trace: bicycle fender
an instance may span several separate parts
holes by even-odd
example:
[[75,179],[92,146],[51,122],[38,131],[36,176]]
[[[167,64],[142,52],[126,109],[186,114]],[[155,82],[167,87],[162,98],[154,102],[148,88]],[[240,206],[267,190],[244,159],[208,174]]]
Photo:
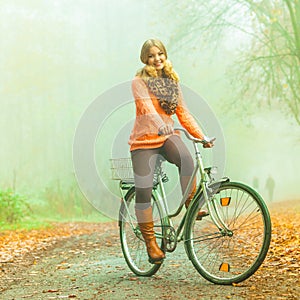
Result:
[[[226,182],[228,182],[231,180],[227,177],[224,177],[216,181],[214,181],[208,184],[208,192],[210,192],[210,193],[217,188],[222,184]],[[196,192],[195,197],[195,198],[199,198],[202,197],[202,193],[203,194],[201,186],[199,186]]]
[[128,195],[129,195],[134,192],[135,188],[133,185],[131,188],[130,187],[126,193],[122,199],[121,197],[121,205],[119,209],[119,220],[118,222],[119,226],[120,226],[123,219],[122,212],[123,211],[125,206],[126,206],[126,203],[125,203],[127,200]]
[[213,189],[213,190],[220,186],[221,184],[226,182],[230,182],[230,179],[228,177],[224,177],[220,179],[209,184],[208,187],[209,188]]

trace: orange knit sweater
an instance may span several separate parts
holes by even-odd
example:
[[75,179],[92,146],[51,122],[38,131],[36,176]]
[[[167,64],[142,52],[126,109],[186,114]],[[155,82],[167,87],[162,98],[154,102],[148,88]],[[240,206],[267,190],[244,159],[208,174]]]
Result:
[[[168,115],[161,107],[156,97],[148,89],[144,81],[139,77],[135,77],[132,82],[132,90],[135,101],[136,109],[136,119],[129,139],[130,151],[137,149],[157,148],[162,146],[169,136],[158,136],[159,129],[166,124],[173,125],[174,123],[172,116]],[[180,89],[177,108],[175,113],[181,125],[193,136],[200,139],[205,138],[200,128],[195,120],[189,112],[184,101],[181,90]]]

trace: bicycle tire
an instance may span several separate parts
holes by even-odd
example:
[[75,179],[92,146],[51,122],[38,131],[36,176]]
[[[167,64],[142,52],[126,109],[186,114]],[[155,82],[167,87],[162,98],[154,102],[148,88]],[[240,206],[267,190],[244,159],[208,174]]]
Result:
[[[124,258],[128,266],[132,272],[139,276],[149,277],[155,274],[161,266],[161,264],[152,264],[147,260],[149,259],[144,240],[139,229],[135,214],[134,205],[135,207],[135,189],[133,188],[129,189],[125,196],[125,200],[129,210],[129,214],[124,202],[121,205],[119,213],[119,230],[121,246]],[[163,228],[160,210],[154,195],[152,195],[151,203],[153,211],[154,227],[156,234],[157,235],[162,237]],[[157,243],[163,247],[163,239],[159,240],[157,237]]]
[[263,262],[267,254],[269,248],[271,237],[271,219],[266,205],[261,196],[254,190],[245,184],[234,182],[225,182],[214,185],[212,194],[209,201],[213,201],[214,208],[211,214],[216,215],[217,209],[222,219],[232,232],[232,236],[230,236],[219,229],[212,220],[210,216],[205,217],[201,220],[196,220],[199,209],[199,204],[203,195],[199,197],[199,201],[194,201],[188,214],[187,219],[185,235],[185,244],[187,253],[196,270],[206,279],[215,284],[228,285],[241,282],[245,280],[255,273]]

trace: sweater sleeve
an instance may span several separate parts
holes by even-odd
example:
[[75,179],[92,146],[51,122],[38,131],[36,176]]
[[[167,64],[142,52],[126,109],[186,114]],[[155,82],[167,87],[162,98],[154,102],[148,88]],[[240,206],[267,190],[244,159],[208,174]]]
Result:
[[176,109],[176,114],[178,119],[180,123],[190,134],[196,138],[203,139],[204,139],[204,135],[200,127],[189,111],[184,100],[182,92],[180,88],[179,87],[179,92],[178,105]]

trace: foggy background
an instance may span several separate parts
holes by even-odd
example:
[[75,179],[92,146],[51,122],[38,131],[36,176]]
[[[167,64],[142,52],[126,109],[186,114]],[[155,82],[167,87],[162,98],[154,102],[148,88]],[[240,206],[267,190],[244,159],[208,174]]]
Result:
[[[222,127],[226,145],[226,163],[225,174],[234,180],[241,181],[255,186],[268,202],[270,201],[266,186],[267,177],[271,175],[275,182],[274,201],[299,198],[300,142],[299,125],[289,113],[282,111],[280,103],[259,106],[253,97],[253,105],[249,108],[236,98],[231,82],[235,80],[233,71],[238,68],[235,60],[238,52],[251,49],[252,42],[250,36],[229,28],[224,30],[222,39],[213,41],[205,37],[205,31],[201,32],[181,23],[183,16],[174,12],[182,5],[180,13],[195,11],[189,5],[189,1],[143,1],[133,0],[31,1],[0,1],[0,99],[1,103],[0,116],[1,145],[0,150],[0,188],[10,187],[29,196],[33,208],[40,210],[52,201],[61,215],[72,215],[74,207],[78,210],[75,214],[91,213],[92,209],[85,205],[75,179],[72,158],[73,139],[77,124],[88,105],[104,92],[123,82],[130,81],[142,65],[139,59],[140,49],[145,40],[153,37],[161,39],[166,45],[168,55],[180,77],[182,83],[201,95],[208,103]],[[116,135],[115,128],[106,124],[107,135]],[[201,111],[192,111],[201,121]],[[189,33],[189,39],[181,38],[183,32]],[[103,191],[103,197],[109,197],[109,191]],[[210,136],[215,134],[204,128]],[[250,21],[245,16],[244,23]],[[98,152],[97,159],[102,159]],[[189,99],[185,99],[189,106]]]

